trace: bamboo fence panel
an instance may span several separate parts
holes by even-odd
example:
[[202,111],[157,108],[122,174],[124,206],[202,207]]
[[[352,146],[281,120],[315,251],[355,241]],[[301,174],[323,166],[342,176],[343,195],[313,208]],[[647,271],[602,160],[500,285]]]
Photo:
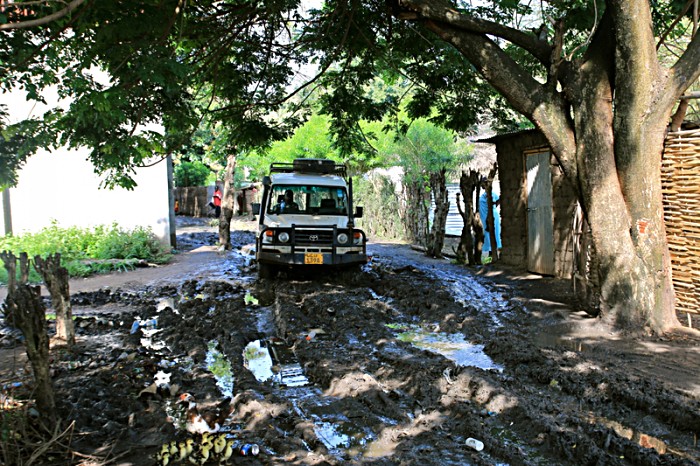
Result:
[[700,314],[700,129],[671,132],[667,135],[661,170],[664,205],[664,215],[671,258],[677,310],[681,312]]

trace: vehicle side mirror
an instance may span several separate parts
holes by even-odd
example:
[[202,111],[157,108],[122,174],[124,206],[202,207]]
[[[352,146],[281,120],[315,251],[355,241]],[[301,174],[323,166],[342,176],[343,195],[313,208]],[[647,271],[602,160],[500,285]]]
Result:
[[363,207],[359,206],[357,206],[355,212],[354,217],[357,218],[361,218],[363,215]]
[[260,213],[260,207],[261,207],[260,203],[252,203],[251,206],[251,210],[253,215],[259,215]]
[[264,176],[262,180],[262,182],[263,186],[271,186],[271,180],[270,176]]

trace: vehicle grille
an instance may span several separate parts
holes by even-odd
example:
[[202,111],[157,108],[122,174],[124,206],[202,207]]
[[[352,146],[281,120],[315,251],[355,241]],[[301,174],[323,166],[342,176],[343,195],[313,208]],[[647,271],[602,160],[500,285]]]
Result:
[[297,245],[314,245],[333,244],[333,234],[332,230],[326,231],[322,231],[316,230],[312,231],[296,230],[295,233],[295,241]]

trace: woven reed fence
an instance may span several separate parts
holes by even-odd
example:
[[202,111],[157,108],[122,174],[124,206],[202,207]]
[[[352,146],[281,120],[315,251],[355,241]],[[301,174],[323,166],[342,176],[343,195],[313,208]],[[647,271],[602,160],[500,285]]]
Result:
[[662,165],[662,185],[664,200],[664,213],[672,264],[674,289],[676,293],[676,306],[678,311],[683,312],[700,314],[700,129],[671,132],[667,135]]

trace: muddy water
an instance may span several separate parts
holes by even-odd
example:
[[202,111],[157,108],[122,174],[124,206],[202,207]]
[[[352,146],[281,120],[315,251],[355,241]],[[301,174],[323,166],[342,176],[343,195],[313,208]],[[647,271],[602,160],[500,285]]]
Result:
[[[276,280],[258,280],[247,256],[235,253],[218,256],[219,263],[182,270],[178,279],[140,288],[135,292],[93,292],[76,297],[80,346],[74,353],[56,353],[54,376],[60,413],[76,425],[72,448],[82,454],[139,466],[157,463],[153,456],[165,442],[191,442],[192,456],[202,451],[202,437],[187,432],[187,412],[177,395],[186,392],[195,397],[199,413],[224,414],[222,433],[234,442],[259,444],[259,457],[231,456],[230,464],[416,464],[425,465],[698,464],[699,400],[674,390],[654,376],[640,378],[629,372],[627,361],[586,341],[540,330],[530,312],[487,283],[446,263],[422,262],[396,248],[375,251],[375,261],[358,274],[287,274]],[[158,318],[154,329],[140,326],[131,334],[133,323]],[[468,437],[484,442],[479,452],[465,445]],[[165,380],[174,391],[146,389]],[[221,458],[214,454],[206,464],[217,464]],[[191,464],[188,457],[168,464]]]

